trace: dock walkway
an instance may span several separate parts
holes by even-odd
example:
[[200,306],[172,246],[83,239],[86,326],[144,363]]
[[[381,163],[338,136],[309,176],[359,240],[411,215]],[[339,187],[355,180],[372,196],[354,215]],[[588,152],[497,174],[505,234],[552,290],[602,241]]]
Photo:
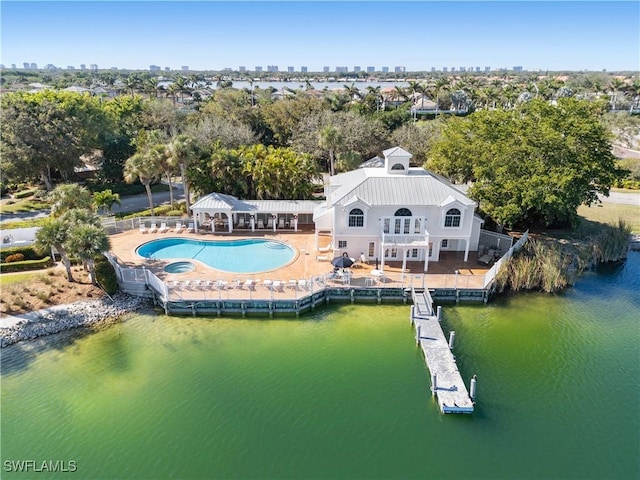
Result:
[[427,290],[423,293],[412,292],[413,304],[411,311],[411,319],[416,329],[416,339],[423,351],[427,367],[431,373],[432,391],[436,397],[442,413],[458,413],[471,414],[474,410],[474,404],[463,381],[450,347],[446,339],[440,323],[438,315],[434,315],[432,308],[432,301]]

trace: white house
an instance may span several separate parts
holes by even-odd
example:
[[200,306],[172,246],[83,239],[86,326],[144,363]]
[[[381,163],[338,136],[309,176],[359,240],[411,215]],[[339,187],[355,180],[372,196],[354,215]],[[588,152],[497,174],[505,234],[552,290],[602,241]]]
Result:
[[365,163],[359,169],[330,177],[329,184],[325,186],[325,201],[301,200],[241,200],[229,195],[212,193],[198,200],[192,207],[196,227],[205,228],[215,232],[230,233],[236,230],[265,231],[295,230],[315,228],[317,248],[319,235],[329,236],[336,255],[347,253],[350,257],[359,257],[362,253],[371,260],[378,258],[384,267],[384,261],[402,261],[404,269],[407,260],[424,262],[424,270],[427,271],[429,261],[438,261],[441,251],[464,251],[464,261],[468,260],[469,251],[477,251],[482,219],[474,214],[477,204],[443,178],[424,169],[408,166],[412,155],[398,146],[384,151],[384,159],[377,157]]
[[[325,186],[325,201],[314,210],[313,220],[315,224],[316,233],[323,232],[331,237],[335,250],[356,258],[362,253],[370,259],[378,258],[384,267],[385,260],[402,261],[404,269],[407,260],[424,261],[424,271],[428,269],[428,261],[438,261],[441,251],[464,251],[464,260],[468,261],[468,253],[477,249],[482,219],[474,214],[477,204],[443,178],[422,168],[413,168],[408,165],[412,155],[398,146],[384,151],[384,164],[380,158],[380,167],[369,166],[330,177],[330,183]],[[376,161],[364,164],[375,165]]]

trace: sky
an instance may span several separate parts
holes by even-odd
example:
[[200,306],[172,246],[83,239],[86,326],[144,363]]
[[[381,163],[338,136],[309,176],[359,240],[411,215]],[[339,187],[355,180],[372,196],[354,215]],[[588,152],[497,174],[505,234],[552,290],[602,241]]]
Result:
[[507,68],[522,66],[526,70],[640,71],[640,4],[637,0],[616,2],[606,1],[533,2],[439,1],[434,2],[342,1],[229,2],[191,1],[96,1],[42,2],[1,0],[0,62],[9,68],[14,62],[21,69],[23,62],[37,63],[40,69],[49,63],[61,67],[98,64],[99,68],[148,69],[151,64],[178,69],[185,64],[192,70],[218,70],[243,66],[250,70],[257,66],[277,65],[282,72],[292,65],[297,72],[303,64],[311,71],[321,71],[323,66],[361,67],[404,66],[409,72],[456,67]]

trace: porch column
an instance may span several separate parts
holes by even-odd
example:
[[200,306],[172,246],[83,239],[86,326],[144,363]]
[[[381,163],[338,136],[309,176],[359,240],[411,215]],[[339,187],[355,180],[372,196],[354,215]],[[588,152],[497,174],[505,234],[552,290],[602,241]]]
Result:
[[252,232],[255,232],[255,220],[254,215],[250,215],[250,224]]
[[384,249],[384,244],[382,241],[380,245],[380,250],[381,254],[380,255],[381,259],[381,263],[380,270],[384,271],[384,264],[385,260]]
[[273,232],[276,232],[277,228],[276,229],[276,225],[278,218],[277,213],[276,215],[272,214]]
[[228,233],[232,233],[233,231],[233,222],[234,214],[228,214]]
[[407,254],[409,250],[408,248],[405,248],[403,252],[402,272],[403,276],[404,274],[404,270],[406,269],[407,255]]
[[466,242],[464,258],[464,262],[466,262],[468,261],[469,249],[470,242],[469,239],[466,239],[465,242]]
[[197,233],[198,233],[198,229],[199,223],[200,212],[196,212],[194,216],[194,232]]
[[297,232],[298,230],[298,216],[296,215],[294,215],[293,218],[294,231]]
[[429,248],[428,245],[425,249],[425,253],[424,268],[424,272],[426,272],[428,271],[429,255]]

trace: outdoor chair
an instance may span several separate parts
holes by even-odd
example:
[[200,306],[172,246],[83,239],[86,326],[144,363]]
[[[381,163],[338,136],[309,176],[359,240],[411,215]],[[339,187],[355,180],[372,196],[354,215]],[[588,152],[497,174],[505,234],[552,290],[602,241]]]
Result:
[[183,227],[182,222],[178,221],[176,224],[174,231],[176,233],[182,233],[183,229]]
[[144,223],[140,223],[139,228],[140,233],[145,234],[149,233]]
[[260,229],[264,229],[264,224],[263,220],[259,219],[261,220],[258,220],[258,228]]
[[195,231],[195,223],[191,222],[190,222],[188,226],[187,231],[189,233],[194,233]]
[[317,255],[316,258],[317,261],[329,261],[329,257],[325,255]]
[[238,225],[237,228],[245,228],[245,221],[243,217],[240,217],[238,221]]
[[332,250],[332,243],[329,243],[328,246],[324,247],[320,247],[319,246],[318,251],[322,253],[327,253]]
[[267,227],[267,229],[271,229],[273,226],[272,220],[270,217],[267,221],[266,229]]
[[285,228],[285,220],[284,218],[280,218],[278,222],[278,228],[283,229]]
[[162,222],[160,227],[158,231],[160,233],[165,233],[169,231],[169,227],[167,226],[166,222]]
[[157,226],[155,222],[153,222],[152,221],[151,226],[149,229],[149,233],[156,233],[157,231]]

